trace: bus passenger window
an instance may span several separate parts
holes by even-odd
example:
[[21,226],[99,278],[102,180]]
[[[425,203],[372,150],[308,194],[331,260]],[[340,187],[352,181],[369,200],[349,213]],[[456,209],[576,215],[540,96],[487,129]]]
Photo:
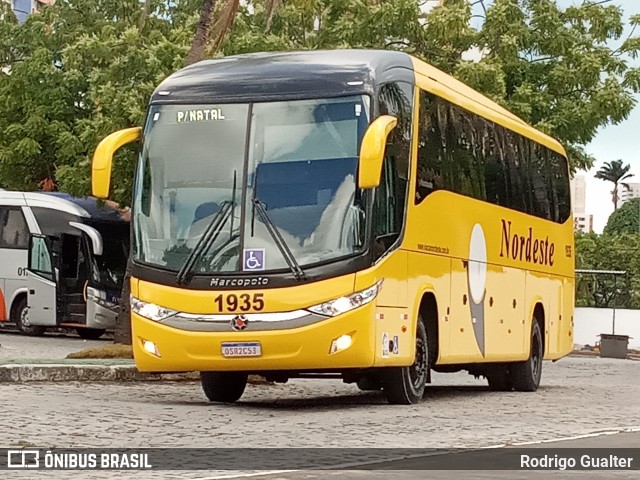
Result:
[[27,249],[29,241],[29,231],[22,212],[20,208],[4,207],[0,209],[0,248],[23,249]]

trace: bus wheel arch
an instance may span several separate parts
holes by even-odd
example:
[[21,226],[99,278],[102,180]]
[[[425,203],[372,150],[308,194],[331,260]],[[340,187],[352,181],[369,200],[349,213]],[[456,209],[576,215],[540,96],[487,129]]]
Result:
[[[431,291],[424,291],[421,299],[416,317],[416,323],[420,317],[426,329],[429,355],[429,367],[432,368],[435,364],[439,356],[439,339],[438,308],[435,294]],[[431,381],[430,374],[428,376],[428,383]]]
[[28,311],[27,292],[21,292],[15,296],[11,306],[10,315],[10,319],[16,326],[20,333],[30,336],[42,336],[47,328],[40,326],[33,326],[28,324]]
[[[547,342],[546,336],[547,332],[546,323],[546,319],[544,307],[542,303],[538,301],[534,306],[533,313],[531,318],[531,322],[538,322],[541,330],[542,336],[542,349],[543,353],[546,352]],[[531,346],[528,347],[531,348]]]
[[422,295],[418,309],[414,317],[415,347],[414,362],[411,366],[383,368],[380,374],[380,384],[389,402],[393,404],[415,404],[421,401],[425,391],[426,384],[431,382],[431,370],[438,356],[437,350],[438,338],[438,313],[435,295],[430,291],[425,291]]

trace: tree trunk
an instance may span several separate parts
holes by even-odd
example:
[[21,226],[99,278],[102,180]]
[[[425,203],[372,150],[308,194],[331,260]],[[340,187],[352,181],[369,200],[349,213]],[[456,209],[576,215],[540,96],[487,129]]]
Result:
[[205,55],[205,48],[210,35],[213,14],[216,3],[216,0],[203,0],[202,7],[195,34],[189,51],[185,59],[185,67],[204,59]]
[[125,276],[121,292],[118,316],[116,322],[114,338],[114,343],[129,345],[132,344],[131,322],[130,305],[130,284],[132,265],[131,259],[128,258]]
[[143,5],[143,9],[140,16],[138,28],[141,32],[144,29],[146,22],[150,12],[150,8],[151,0],[145,0]]

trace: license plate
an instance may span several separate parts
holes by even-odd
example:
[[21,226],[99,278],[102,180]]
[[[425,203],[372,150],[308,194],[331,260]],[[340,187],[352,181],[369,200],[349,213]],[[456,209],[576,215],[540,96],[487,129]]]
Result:
[[261,356],[261,344],[258,342],[245,342],[231,343],[223,342],[221,345],[222,357],[252,357]]

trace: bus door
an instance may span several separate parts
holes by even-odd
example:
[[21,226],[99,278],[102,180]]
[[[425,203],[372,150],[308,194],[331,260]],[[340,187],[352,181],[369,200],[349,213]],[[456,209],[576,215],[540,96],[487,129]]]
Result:
[[56,300],[57,288],[56,273],[53,264],[50,246],[46,237],[41,235],[30,236],[27,278],[28,298],[28,316],[30,325],[57,326],[57,309]]

